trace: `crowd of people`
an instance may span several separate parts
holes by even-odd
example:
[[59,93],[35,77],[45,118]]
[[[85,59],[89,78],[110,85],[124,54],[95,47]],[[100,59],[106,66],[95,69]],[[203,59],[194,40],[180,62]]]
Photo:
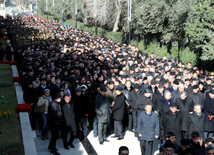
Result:
[[[49,139],[48,134],[49,127],[51,131],[51,137],[48,149],[54,154],[59,155],[56,148],[56,140],[62,137],[65,150],[66,149],[74,148],[73,142],[74,138],[78,138],[82,139],[88,135],[88,129],[93,129],[94,138],[98,136],[99,142],[102,146],[105,142],[109,142],[108,136],[114,133],[111,137],[120,140],[124,139],[125,132],[133,132],[135,136],[139,140],[142,154],[152,155],[153,142],[156,138],[161,140],[160,154],[169,155],[174,154],[183,155],[187,154],[214,155],[214,149],[213,143],[214,123],[214,77],[214,73],[200,68],[196,66],[192,66],[191,62],[185,64],[180,60],[174,61],[172,57],[168,58],[159,58],[153,53],[149,54],[139,50],[138,47],[127,45],[122,45],[106,38],[101,38],[90,33],[70,28],[62,32],[62,26],[56,22],[47,21],[34,16],[13,16],[13,19],[6,19],[4,25],[7,29],[11,42],[7,46],[12,46],[14,52],[14,58],[17,63],[18,70],[21,77],[20,83],[24,92],[24,101],[32,105],[33,112],[30,116],[33,129],[39,128],[41,131],[41,136],[42,140]],[[68,133],[72,133],[71,134],[68,141]]]

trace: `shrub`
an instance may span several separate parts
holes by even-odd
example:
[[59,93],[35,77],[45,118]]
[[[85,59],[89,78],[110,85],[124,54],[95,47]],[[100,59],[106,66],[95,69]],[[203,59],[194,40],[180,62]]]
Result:
[[117,42],[122,43],[123,33],[121,32],[107,32],[106,37],[113,40],[113,41]]
[[138,47],[138,41],[133,39],[132,39],[130,44],[135,46]]
[[186,47],[185,49],[179,52],[180,58],[184,64],[187,64],[187,62],[191,62],[193,67],[195,65],[197,64],[197,54],[194,53],[194,51],[190,51],[189,47]]

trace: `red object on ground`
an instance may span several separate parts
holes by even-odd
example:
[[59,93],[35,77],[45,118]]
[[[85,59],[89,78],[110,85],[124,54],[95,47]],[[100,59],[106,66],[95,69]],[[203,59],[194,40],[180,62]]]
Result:
[[6,64],[15,65],[17,64],[17,61],[2,61],[0,60],[1,65],[2,64]]
[[24,103],[26,104],[18,104],[18,112],[26,112],[31,113],[32,111],[31,105],[28,103]]
[[19,82],[21,78],[22,77],[13,77],[13,82]]

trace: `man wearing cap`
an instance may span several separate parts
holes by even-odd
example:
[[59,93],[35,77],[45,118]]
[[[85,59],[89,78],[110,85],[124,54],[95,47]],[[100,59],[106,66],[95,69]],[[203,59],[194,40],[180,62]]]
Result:
[[48,148],[51,152],[54,155],[59,155],[59,153],[57,151],[56,146],[56,142],[57,138],[59,135],[59,130],[61,126],[63,118],[62,115],[62,113],[60,105],[61,100],[61,96],[58,92],[55,96],[55,98],[50,104],[48,108],[49,120],[49,122],[51,130],[51,137]]
[[185,81],[185,92],[186,90],[188,97],[191,92],[192,94],[192,88],[190,84],[190,79],[186,78]]
[[167,140],[164,146],[164,151],[160,153],[156,154],[159,155],[176,155],[178,154],[174,153],[174,144],[169,140]]
[[[140,112],[138,120],[137,128],[138,138],[140,142],[141,151],[142,155],[152,155],[153,141],[157,138],[159,137],[159,122],[158,117],[156,113],[152,111],[152,105],[153,104],[149,103],[145,105],[145,111]],[[146,152],[146,143],[148,143],[147,150]]]
[[180,114],[181,113],[177,111],[177,104],[173,102],[169,105],[169,107],[170,111],[169,111],[163,115],[163,117],[162,124],[165,129],[165,133],[170,132],[174,132],[176,137],[176,142],[180,142],[181,138],[182,138],[181,135],[181,128],[182,118]]
[[164,89],[163,85],[159,85],[157,89],[157,90],[153,96],[152,100],[153,106],[153,111],[157,112],[158,110],[158,104],[161,99],[163,99],[163,93]]
[[190,97],[192,98],[194,105],[199,105],[197,104],[201,105],[202,111],[204,107],[204,97],[203,92],[202,94],[199,90],[199,86],[197,85],[195,85],[191,88],[193,88],[193,92],[190,93]]
[[174,153],[177,153],[179,155],[184,155],[186,150],[186,149],[190,148],[192,144],[191,140],[187,139],[182,139],[180,142],[180,146],[179,149]]
[[106,141],[108,142],[106,135],[107,133],[107,123],[109,122],[110,112],[110,103],[107,96],[106,95],[107,88],[105,86],[101,86],[100,91],[100,93],[96,96],[95,101],[95,112],[97,117],[98,125],[98,138],[101,145],[102,145],[104,141]]
[[214,113],[214,90],[212,90],[214,89],[210,90],[209,95],[205,98],[204,103],[204,112],[205,116],[204,123],[204,131],[207,132],[207,137],[208,137],[212,136],[210,135],[211,133],[213,137],[214,129],[214,117],[213,119]]
[[137,99],[141,97],[142,97],[143,93],[140,89],[140,85],[139,84],[135,84],[133,85],[134,89],[130,92],[129,100],[128,98],[129,102],[130,106],[131,106],[131,110],[133,119],[133,127],[135,134],[136,138],[137,136],[137,117],[138,119],[137,112]]
[[[64,99],[62,103],[62,108],[61,106],[63,116],[62,131],[62,136],[64,147],[67,150],[69,150],[68,144],[69,145],[72,147],[70,148],[74,148],[74,145],[72,143],[75,137],[76,133],[76,125],[75,121],[74,106],[74,102],[75,101],[71,100],[71,96],[69,94],[65,94],[64,97]],[[67,141],[67,135],[69,131],[71,134],[69,141]]]

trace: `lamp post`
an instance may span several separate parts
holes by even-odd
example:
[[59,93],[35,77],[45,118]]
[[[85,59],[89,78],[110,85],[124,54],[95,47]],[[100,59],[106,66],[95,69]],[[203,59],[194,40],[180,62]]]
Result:
[[128,15],[129,29],[129,45],[131,41],[131,12],[132,0],[128,0]]
[[62,25],[64,22],[64,0],[62,0],[63,2],[63,3],[62,6],[63,4],[62,9]]
[[[52,0],[53,7],[55,7],[55,2],[56,1]],[[55,21],[55,14],[53,14],[54,18]]]
[[95,36],[97,36],[97,20],[96,22],[97,14],[97,2],[98,1],[94,0],[93,10],[94,14],[95,28]]
[[47,21],[48,19],[48,3],[47,5],[48,1],[49,0],[46,0],[46,7],[47,17]]
[[76,0],[75,1],[75,12],[76,24],[76,30],[77,28],[77,4]]

